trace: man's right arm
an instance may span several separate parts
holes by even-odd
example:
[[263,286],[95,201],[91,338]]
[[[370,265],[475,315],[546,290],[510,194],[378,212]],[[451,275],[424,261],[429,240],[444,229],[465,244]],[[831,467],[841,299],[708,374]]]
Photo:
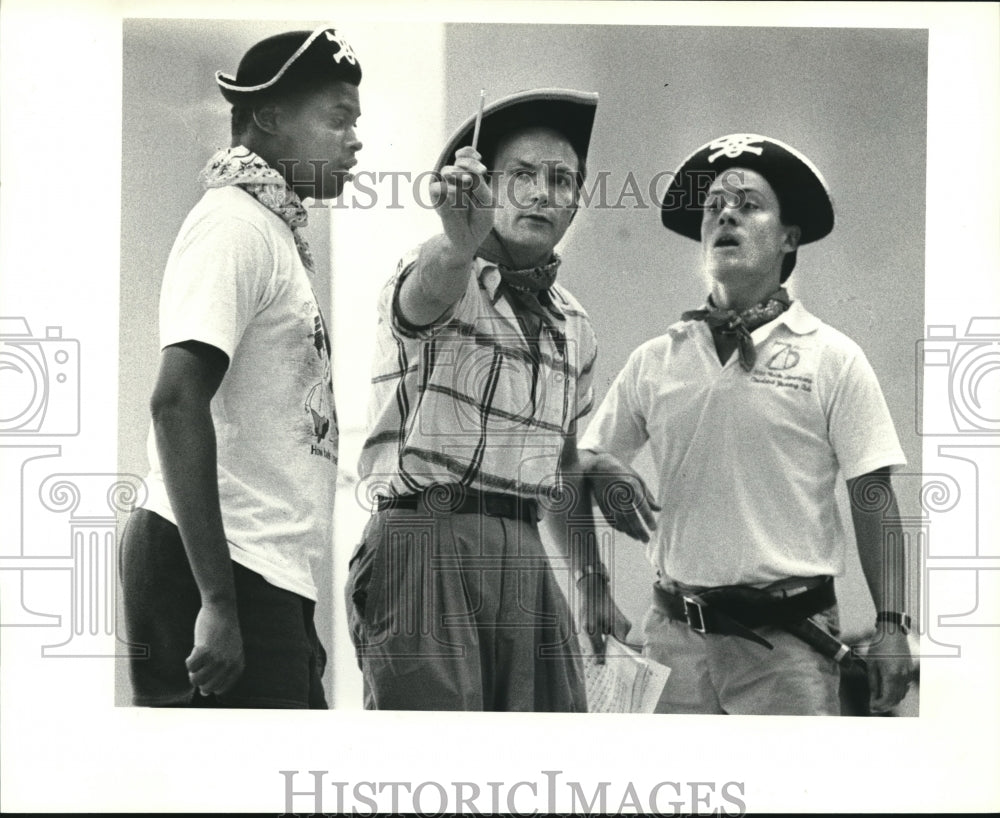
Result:
[[494,225],[493,202],[485,167],[480,161],[480,155],[469,146],[456,152],[455,164],[442,168],[440,179],[431,182],[430,191],[444,231],[431,239],[422,246],[414,268],[405,278],[400,286],[398,305],[402,318],[411,326],[422,327],[436,323],[462,296],[466,290],[475,253]]
[[655,513],[662,510],[640,475],[629,464],[637,452],[649,439],[645,417],[635,393],[640,374],[637,354],[633,353],[615,379],[580,442],[578,456],[582,471],[586,474],[593,498],[610,526],[636,540],[647,543],[656,527]]
[[223,526],[219,500],[215,434],[210,405],[228,366],[228,356],[214,346],[191,341],[165,347],[162,353],[159,371],[150,406],[158,455],[170,503],[201,598],[201,608],[195,624],[194,648],[186,663],[192,683],[204,693],[223,693],[237,681],[243,670],[243,647],[237,614],[232,565]]
[[581,467],[589,482],[593,500],[597,503],[607,523],[615,529],[640,542],[648,543],[656,525],[654,513],[662,510],[638,472],[610,452],[591,449],[580,449],[578,456]]

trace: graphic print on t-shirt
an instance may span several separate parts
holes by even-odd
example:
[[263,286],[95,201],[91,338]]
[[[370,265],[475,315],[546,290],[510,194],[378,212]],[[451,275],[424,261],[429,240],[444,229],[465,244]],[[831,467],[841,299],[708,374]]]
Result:
[[322,377],[313,383],[306,394],[304,402],[304,410],[308,417],[311,431],[310,453],[336,462],[338,433],[331,374],[331,350],[329,337],[322,314],[315,304],[308,303],[304,306],[312,313],[312,331],[309,337],[311,347],[322,366]]

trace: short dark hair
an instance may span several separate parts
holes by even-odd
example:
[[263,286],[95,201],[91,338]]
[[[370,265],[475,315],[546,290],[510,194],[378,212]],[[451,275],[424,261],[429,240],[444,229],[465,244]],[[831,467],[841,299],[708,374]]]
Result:
[[233,105],[231,111],[231,136],[236,137],[245,134],[253,121],[254,107],[246,105]]

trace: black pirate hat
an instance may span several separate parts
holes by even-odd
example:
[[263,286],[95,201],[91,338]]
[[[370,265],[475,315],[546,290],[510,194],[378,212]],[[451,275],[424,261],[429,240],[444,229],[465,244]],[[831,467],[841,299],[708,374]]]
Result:
[[775,139],[757,134],[738,134],[724,136],[707,143],[686,158],[677,169],[661,204],[661,222],[669,229],[692,239],[700,240],[704,202],[710,185],[719,173],[733,167],[745,168],[760,173],[773,188],[780,202],[784,223],[797,225],[801,231],[800,245],[815,241],[829,234],[834,227],[834,212],[831,194],[822,175],[809,159],[792,147]]
[[216,80],[224,97],[235,106],[251,104],[278,93],[298,90],[331,80],[339,80],[355,85],[360,83],[362,74],[359,60],[350,44],[334,28],[326,27],[312,31],[292,31],[270,37],[251,47],[241,60],[235,77],[220,71],[216,71]]

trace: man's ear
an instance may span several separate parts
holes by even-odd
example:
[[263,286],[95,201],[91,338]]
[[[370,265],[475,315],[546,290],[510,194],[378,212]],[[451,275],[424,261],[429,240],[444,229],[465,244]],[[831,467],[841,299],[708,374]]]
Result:
[[253,113],[253,118],[256,125],[259,129],[265,133],[273,135],[279,130],[280,107],[275,103],[267,103],[254,108]]
[[796,225],[785,227],[786,231],[784,243],[784,248],[789,253],[797,251],[800,242],[801,234],[801,228]]

